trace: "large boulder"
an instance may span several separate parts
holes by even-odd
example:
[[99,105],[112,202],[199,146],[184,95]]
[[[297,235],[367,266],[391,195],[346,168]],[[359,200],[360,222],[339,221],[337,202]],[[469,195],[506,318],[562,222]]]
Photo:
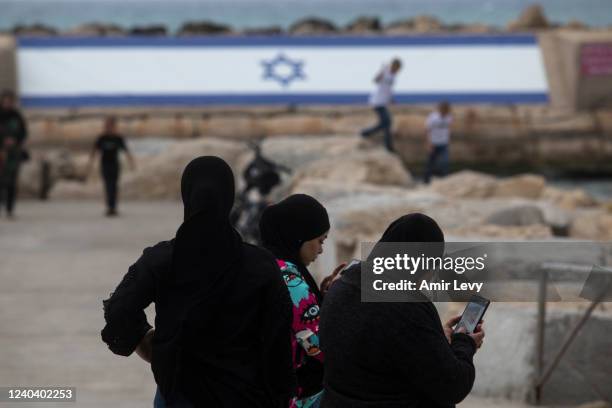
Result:
[[352,184],[367,183],[377,185],[388,185],[404,187],[409,187],[413,183],[410,175],[404,168],[402,163],[397,157],[379,149],[370,151],[358,151],[350,154],[326,157],[312,162],[300,169],[294,177],[294,182],[298,183],[303,179],[315,178]]
[[492,196],[499,197],[520,197],[532,199],[535,199],[540,197],[546,185],[545,177],[529,174],[525,174],[500,180],[492,193]]
[[233,168],[236,177],[240,177],[237,167],[238,159],[247,149],[247,145],[215,139],[199,139],[199,140],[180,142],[173,145],[161,154],[150,157],[146,161],[140,160],[140,164],[135,172],[126,172],[121,182],[121,197],[139,199],[180,199],[180,177],[185,166],[194,158],[204,155],[212,155],[221,157]]
[[508,24],[507,29],[510,31],[528,31],[536,29],[545,29],[551,27],[546,17],[542,6],[535,4],[523,10],[518,19],[513,21]]
[[511,197],[535,199],[539,198],[542,194],[546,185],[545,179],[541,176],[528,174],[516,176],[498,180],[494,177],[489,175],[468,170],[464,170],[450,175],[441,179],[437,179],[432,182],[431,189],[447,196],[458,198],[502,198]]
[[324,34],[335,33],[339,30],[337,28],[331,21],[320,18],[314,17],[309,17],[300,20],[291,25],[288,30],[290,34],[297,35],[301,35]]
[[543,211],[537,205],[523,204],[514,205],[503,208],[491,214],[485,219],[485,223],[488,224],[503,226],[523,226],[539,224],[543,224],[545,223]]
[[598,210],[587,210],[583,211],[578,211],[574,218],[569,231],[570,237],[575,238],[591,240],[597,240],[608,241],[612,240],[612,214]]
[[328,210],[332,222],[336,247],[339,256],[338,261],[360,256],[360,243],[376,241],[392,221],[401,216],[413,212],[419,212],[431,214],[431,209],[445,202],[444,198],[437,194],[423,190],[406,190],[394,187],[383,187],[359,185],[354,185],[341,187],[336,183],[337,192],[351,192],[347,194],[340,194],[334,195],[329,188],[335,186],[323,180],[308,180],[298,185],[297,191],[309,193],[320,199]]
[[556,206],[568,210],[573,210],[580,207],[591,207],[596,205],[597,201],[582,189],[578,189],[566,190],[553,187],[546,187],[543,191],[541,197],[544,200],[552,202]]
[[464,170],[440,179],[435,179],[432,183],[430,188],[434,191],[449,197],[456,198],[485,198],[490,197],[496,186],[496,179],[489,175],[468,170]]
[[380,235],[394,219],[411,212],[426,212],[425,203],[414,199],[407,195],[385,194],[381,193],[373,196],[373,194],[339,198],[325,203],[333,222],[337,237],[343,241],[354,239],[354,244],[358,243],[357,238],[366,235]]
[[292,136],[267,138],[262,144],[262,150],[265,156],[287,167],[294,169],[304,166],[314,161],[327,157],[335,157],[339,158],[353,154],[358,151],[361,145],[359,138],[354,136],[320,136],[304,135],[302,136]]

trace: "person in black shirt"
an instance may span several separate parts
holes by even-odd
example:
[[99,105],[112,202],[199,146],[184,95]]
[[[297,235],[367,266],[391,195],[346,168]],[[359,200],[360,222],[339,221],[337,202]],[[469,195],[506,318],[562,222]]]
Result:
[[103,134],[99,136],[95,143],[91,153],[89,168],[90,171],[96,154],[99,151],[101,155],[101,173],[104,181],[107,209],[106,216],[117,216],[117,211],[116,209],[118,190],[117,186],[120,174],[119,152],[123,151],[127,156],[133,170],[135,167],[135,161],[128,149],[124,139],[117,131],[117,122],[115,117],[111,116],[105,119]]
[[17,184],[20,165],[24,155],[24,151],[22,147],[27,137],[27,128],[25,120],[17,108],[15,94],[9,90],[4,90],[0,97],[0,202],[5,204],[8,217],[12,219],[15,202],[17,195]]

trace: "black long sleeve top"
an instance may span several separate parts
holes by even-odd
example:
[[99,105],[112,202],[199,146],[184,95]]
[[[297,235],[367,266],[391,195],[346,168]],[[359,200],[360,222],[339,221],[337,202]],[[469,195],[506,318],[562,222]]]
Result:
[[324,377],[325,392],[322,408],[374,408],[453,407],[467,396],[474,384],[475,370],[472,361],[476,346],[472,338],[464,334],[453,334],[450,345],[445,336],[439,316],[434,305],[423,296],[423,302],[399,303],[371,303],[361,302],[359,265],[346,271],[343,277],[333,285],[326,297],[322,310],[320,333],[321,346],[326,355]]
[[[216,369],[201,370],[197,366],[197,358],[190,359],[190,366],[185,368],[190,373],[187,377],[193,382],[197,380],[193,376],[203,376],[216,384],[214,392],[218,399],[232,405],[229,401],[238,401],[245,406],[259,406],[271,398],[278,402],[278,406],[283,406],[286,398],[294,393],[295,379],[291,364],[291,303],[286,287],[274,258],[266,251],[244,243],[245,265],[236,284],[251,289],[246,293],[252,293],[252,301],[249,308],[239,310],[233,302],[235,296],[229,292],[226,305],[218,305],[221,318],[218,327],[211,327],[210,334],[218,346],[214,351],[215,356],[223,356],[225,346],[229,350],[252,350],[251,354],[229,355],[227,364],[217,357],[223,373]],[[174,240],[161,242],[154,246],[146,249],[136,263],[132,265],[109,299],[103,301],[106,324],[101,333],[103,340],[114,354],[128,356],[134,351],[148,330],[152,327],[147,320],[144,309],[157,300],[162,275],[171,267]],[[236,368],[235,359],[240,359],[240,365]],[[237,389],[239,379],[242,386]]]

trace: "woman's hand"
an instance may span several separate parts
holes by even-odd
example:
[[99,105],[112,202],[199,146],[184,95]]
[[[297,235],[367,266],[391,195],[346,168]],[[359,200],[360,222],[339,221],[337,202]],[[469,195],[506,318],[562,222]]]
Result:
[[471,337],[474,341],[476,345],[476,348],[479,349],[482,345],[484,340],[485,334],[485,333],[482,326],[483,326],[484,321],[482,321],[482,322],[478,324],[473,333],[466,333],[465,327],[461,327],[458,332],[458,333],[462,333],[466,334]]
[[135,350],[138,355],[144,360],[149,363],[151,363],[152,357],[152,343],[155,330],[154,328],[151,328],[145,335]]
[[475,341],[477,349],[479,349],[482,345],[484,340],[485,334],[485,333],[482,327],[482,323],[480,323],[476,328],[474,332],[468,335]]
[[320,286],[321,291],[324,296],[326,293],[332,285],[340,276],[340,274],[339,274],[342,270],[347,264],[348,263],[342,263],[336,267],[332,273],[332,274],[323,279]]
[[453,327],[460,321],[461,317],[461,315],[459,315],[452,318],[446,322],[443,326],[444,333],[450,345],[451,342],[451,337],[453,333]]

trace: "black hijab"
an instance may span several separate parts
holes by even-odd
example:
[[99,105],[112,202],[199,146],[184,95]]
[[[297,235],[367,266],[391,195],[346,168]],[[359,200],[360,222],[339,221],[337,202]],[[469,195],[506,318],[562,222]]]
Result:
[[[444,250],[444,235],[438,224],[430,217],[421,213],[411,213],[400,217],[393,221],[387,228],[368,256],[368,262],[377,257],[393,257],[398,248],[380,244],[399,243],[412,243],[411,250],[417,253],[425,253],[432,256],[441,256]],[[361,265],[355,265],[347,270],[343,275],[344,281],[357,288],[361,288]],[[439,245],[431,244],[433,243],[439,243]]]
[[190,349],[190,342],[199,341],[201,350],[205,337],[200,334],[214,317],[214,305],[219,304],[242,264],[242,240],[228,221],[234,198],[234,175],[227,163],[218,157],[204,156],[192,160],[184,170],[181,182],[181,190],[184,207],[184,221],[176,233],[171,267],[161,279],[156,302],[156,329],[154,338],[153,361],[152,366],[155,378],[165,398],[170,401],[176,396],[179,376],[189,374],[181,371],[181,353]]
[[268,206],[263,212],[259,225],[263,246],[272,252],[276,258],[294,263],[317,298],[320,303],[322,300],[322,295],[314,279],[301,260],[299,254],[302,244],[323,234],[330,229],[329,217],[325,207],[312,197],[304,194],[294,194],[274,205]]
[[[442,256],[444,249],[444,234],[438,225],[435,220],[421,213],[411,213],[400,217],[391,223],[387,228],[378,242],[373,249],[368,257],[369,260],[375,257],[385,257],[394,256],[399,248],[392,245],[384,245],[392,243],[405,243],[411,245],[405,248],[417,255],[422,254],[430,256]],[[415,277],[419,275],[418,271]]]
[[389,225],[378,242],[440,242],[444,242],[444,234],[438,225],[435,220],[421,213],[411,213],[398,218]]

